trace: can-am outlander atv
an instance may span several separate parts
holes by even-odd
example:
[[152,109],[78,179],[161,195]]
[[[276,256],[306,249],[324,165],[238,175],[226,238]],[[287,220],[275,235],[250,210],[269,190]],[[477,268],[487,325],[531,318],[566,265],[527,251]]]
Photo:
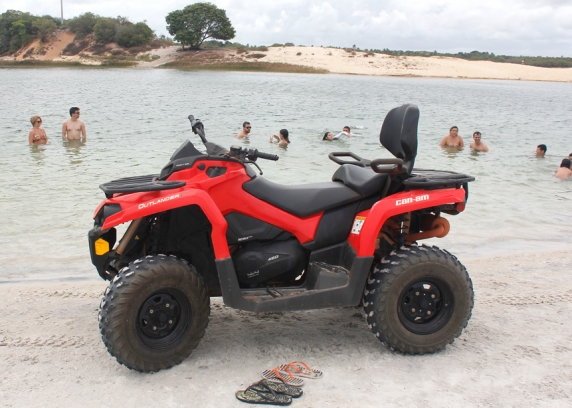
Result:
[[[111,281],[101,302],[98,325],[109,353],[128,368],[148,372],[168,368],[181,363],[197,347],[207,328],[211,296],[221,296],[227,307],[254,312],[274,312],[363,305],[370,330],[385,344],[397,351],[414,355],[439,351],[459,336],[469,320],[473,305],[473,285],[463,265],[451,254],[434,246],[417,245],[423,239],[446,236],[450,226],[443,214],[456,215],[465,209],[471,176],[447,171],[413,169],[417,148],[418,107],[406,104],[388,112],[381,129],[380,142],[395,158],[364,159],[351,152],[331,152],[328,157],[340,166],[329,181],[300,185],[277,185],[256,173],[257,159],[278,160],[277,156],[233,145],[229,150],[206,140],[202,122],[189,116],[193,132],[199,136],[207,149],[203,154],[187,139],[175,152],[159,174],[119,179],[100,185],[106,196],[94,213],[94,227],[88,234],[92,262],[103,279]],[[129,221],[130,225],[118,243],[115,227]]]

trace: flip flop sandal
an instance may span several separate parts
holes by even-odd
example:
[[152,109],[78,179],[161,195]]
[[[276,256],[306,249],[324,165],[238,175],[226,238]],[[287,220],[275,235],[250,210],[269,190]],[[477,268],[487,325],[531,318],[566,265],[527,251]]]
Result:
[[266,370],[262,373],[262,377],[267,380],[271,382],[280,384],[281,383],[288,385],[297,387],[301,387],[304,383],[302,379],[294,377],[290,372],[286,371],[279,367],[270,370]]
[[259,382],[250,386],[252,389],[258,391],[264,391],[264,386],[272,390],[278,394],[283,394],[289,396],[293,398],[297,398],[302,397],[303,391],[300,387],[290,386],[283,383],[274,383],[264,379]]
[[237,399],[243,402],[253,404],[279,405],[282,406],[290,405],[292,402],[292,398],[287,395],[278,394],[261,382],[259,382],[249,386],[245,391],[237,391],[235,395]]
[[320,370],[312,369],[308,365],[301,361],[296,361],[280,367],[283,370],[285,370],[295,377],[300,377],[313,379],[317,379],[321,378],[324,374]]

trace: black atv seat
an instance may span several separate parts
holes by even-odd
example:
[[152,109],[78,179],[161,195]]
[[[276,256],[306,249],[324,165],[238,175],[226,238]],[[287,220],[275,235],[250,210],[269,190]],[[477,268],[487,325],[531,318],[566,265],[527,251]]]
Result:
[[274,183],[262,177],[257,177],[243,185],[244,190],[261,200],[273,205],[287,212],[300,217],[305,217],[333,208],[359,200],[364,197],[341,182],[324,182],[300,185],[282,185]]
[[345,164],[340,166],[333,176],[331,181],[341,181],[343,184],[365,197],[381,192],[382,197],[386,195],[390,179],[389,174],[375,173],[371,167],[361,167],[350,164]]

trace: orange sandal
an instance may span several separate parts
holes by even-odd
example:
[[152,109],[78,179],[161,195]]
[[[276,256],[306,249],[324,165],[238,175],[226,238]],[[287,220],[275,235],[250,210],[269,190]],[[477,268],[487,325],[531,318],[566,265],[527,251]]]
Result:
[[280,366],[270,370],[266,370],[262,372],[262,377],[267,380],[276,383],[283,383],[288,385],[293,386],[301,387],[304,383],[303,379],[298,378],[293,375],[288,371],[287,371],[282,368],[284,366]]
[[277,367],[287,372],[294,377],[300,377],[314,379],[318,379],[322,377],[323,373],[319,370],[312,369],[305,363],[301,361],[298,361]]

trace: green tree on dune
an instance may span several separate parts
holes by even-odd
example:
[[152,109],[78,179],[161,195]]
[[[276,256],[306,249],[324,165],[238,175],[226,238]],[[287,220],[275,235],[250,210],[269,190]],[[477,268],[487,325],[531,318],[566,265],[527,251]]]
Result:
[[217,7],[210,3],[200,2],[188,6],[181,10],[176,10],[170,13],[166,16],[167,28],[168,32],[175,37],[173,38],[182,44],[183,48],[187,45],[191,48],[198,49],[206,39],[229,40],[235,37],[236,32],[226,14],[226,11]]

